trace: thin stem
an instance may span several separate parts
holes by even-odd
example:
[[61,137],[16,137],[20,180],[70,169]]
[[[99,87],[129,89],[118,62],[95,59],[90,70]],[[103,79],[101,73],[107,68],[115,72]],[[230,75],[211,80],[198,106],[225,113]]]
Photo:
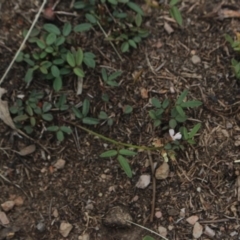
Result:
[[[120,60],[123,61],[122,57],[120,55],[114,45],[110,40],[109,42],[110,44],[113,48]],[[99,22],[98,20],[97,23],[99,27],[103,33],[106,38],[108,37],[107,34]]]
[[43,2],[37,14],[36,15],[34,20],[31,26],[22,43],[19,48],[10,64],[2,77],[0,81],[0,85],[2,83],[5,78],[12,67],[15,61],[21,50],[25,44],[27,40],[39,17],[47,1],[48,0],[43,0]]
[[78,125],[75,123],[68,121],[64,121],[66,122],[77,127],[78,128],[85,131],[86,132],[102,139],[115,145],[127,147],[131,148],[144,150],[149,151],[156,150],[160,150],[163,148],[159,147],[154,147],[140,146],[126,143],[120,142],[117,141],[100,134],[86,128],[82,126]]

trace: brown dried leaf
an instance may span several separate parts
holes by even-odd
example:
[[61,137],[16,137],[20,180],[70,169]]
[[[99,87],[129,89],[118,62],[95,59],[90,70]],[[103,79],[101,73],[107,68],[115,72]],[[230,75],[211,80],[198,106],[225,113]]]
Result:
[[3,94],[4,94],[8,91],[4,90],[6,89],[0,88],[0,120],[1,118],[3,122],[7,125],[13,129],[17,129],[16,128],[10,115],[8,107],[8,102],[1,99]]
[[20,150],[19,155],[24,156],[28,155],[32,153],[36,150],[36,146],[37,145],[34,144],[30,145]]

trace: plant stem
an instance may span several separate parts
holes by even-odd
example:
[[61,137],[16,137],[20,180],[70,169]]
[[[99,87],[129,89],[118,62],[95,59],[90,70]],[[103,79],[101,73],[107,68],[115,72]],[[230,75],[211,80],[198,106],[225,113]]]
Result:
[[15,55],[13,59],[9,65],[7,69],[2,77],[0,81],[0,85],[2,83],[5,78],[12,67],[12,66],[14,63],[17,57],[25,44],[27,40],[39,17],[47,1],[48,0],[43,0],[43,2],[37,14],[36,15],[34,20],[32,24],[23,41]]
[[121,142],[119,142],[113,139],[107,137],[101,134],[95,132],[77,124],[72,122],[68,121],[65,120],[65,122],[75,126],[76,127],[86,132],[102,139],[115,145],[122,146],[130,148],[138,149],[148,151],[157,150],[161,150],[164,148],[160,147],[151,147],[135,145]]
[[[121,56],[118,52],[114,45],[110,40],[109,42],[110,44],[113,48],[120,60],[123,61],[123,60]],[[103,33],[106,38],[107,38],[107,34],[99,22],[98,20],[97,23],[99,27]]]

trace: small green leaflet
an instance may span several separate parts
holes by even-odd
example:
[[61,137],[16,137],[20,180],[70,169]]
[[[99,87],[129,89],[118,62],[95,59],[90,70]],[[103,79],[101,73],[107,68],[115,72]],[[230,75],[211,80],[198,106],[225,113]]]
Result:
[[104,152],[99,156],[102,158],[107,158],[116,156],[118,153],[116,150],[109,150]]
[[132,178],[132,171],[127,159],[121,155],[117,155],[119,156],[117,158],[122,168],[126,174],[129,178]]

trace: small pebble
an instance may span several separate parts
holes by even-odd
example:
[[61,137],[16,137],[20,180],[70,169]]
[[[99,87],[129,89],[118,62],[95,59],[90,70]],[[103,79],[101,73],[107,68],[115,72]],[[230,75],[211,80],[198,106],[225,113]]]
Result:
[[201,60],[199,56],[195,55],[194,54],[191,58],[191,60],[193,64],[197,64],[201,62]]
[[36,227],[38,231],[43,232],[45,231],[46,227],[44,222],[39,222]]
[[193,237],[197,239],[200,238],[203,232],[203,226],[198,222],[197,221],[194,225],[193,230]]
[[6,212],[11,210],[14,206],[15,205],[14,201],[7,201],[1,204],[2,209]]

